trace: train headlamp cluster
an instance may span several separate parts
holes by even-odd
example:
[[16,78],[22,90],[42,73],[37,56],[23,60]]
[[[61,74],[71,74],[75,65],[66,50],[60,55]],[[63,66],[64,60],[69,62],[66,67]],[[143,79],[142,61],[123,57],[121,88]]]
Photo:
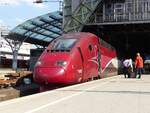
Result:
[[56,65],[57,63],[57,66],[64,66],[68,63],[65,61],[57,61]]
[[41,61],[37,61],[36,66],[40,66],[42,63]]

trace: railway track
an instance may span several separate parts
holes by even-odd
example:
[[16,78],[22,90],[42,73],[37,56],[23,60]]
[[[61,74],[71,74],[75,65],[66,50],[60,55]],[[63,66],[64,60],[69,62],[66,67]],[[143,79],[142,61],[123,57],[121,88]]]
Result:
[[1,73],[0,76],[0,88],[5,88],[9,87],[18,86],[22,84],[24,84],[24,79],[27,78],[31,81],[33,80],[32,77],[32,72],[28,71],[19,71],[21,72],[11,73]]
[[0,89],[0,101],[4,101],[7,100],[21,97],[34,94],[39,92],[39,86],[36,84],[33,83],[29,85],[21,85],[18,87],[9,87]]
[[[8,100],[11,99],[20,97],[28,95],[34,94],[39,92],[39,86],[33,82],[32,75],[32,73],[30,72],[20,71],[22,72],[13,73],[9,73],[1,74],[0,77],[0,101]],[[25,83],[25,80],[29,82],[27,83]]]

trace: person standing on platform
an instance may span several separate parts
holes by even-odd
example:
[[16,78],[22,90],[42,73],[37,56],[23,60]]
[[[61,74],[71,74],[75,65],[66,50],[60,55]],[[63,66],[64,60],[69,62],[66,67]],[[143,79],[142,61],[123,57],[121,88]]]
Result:
[[134,72],[133,71],[132,59],[128,58],[123,61],[124,71],[124,77],[127,78],[126,74],[127,76],[128,74],[128,78],[130,78],[130,72]]
[[135,64],[136,74],[140,75],[137,77],[140,78],[141,78],[141,75],[143,71],[143,59],[140,55],[140,53],[135,54],[137,55],[135,60]]

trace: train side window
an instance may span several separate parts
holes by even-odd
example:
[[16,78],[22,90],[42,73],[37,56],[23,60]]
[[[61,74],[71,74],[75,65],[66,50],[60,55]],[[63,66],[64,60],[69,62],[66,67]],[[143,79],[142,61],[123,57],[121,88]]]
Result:
[[93,48],[92,45],[89,45],[88,49],[91,51],[89,52],[91,52]]

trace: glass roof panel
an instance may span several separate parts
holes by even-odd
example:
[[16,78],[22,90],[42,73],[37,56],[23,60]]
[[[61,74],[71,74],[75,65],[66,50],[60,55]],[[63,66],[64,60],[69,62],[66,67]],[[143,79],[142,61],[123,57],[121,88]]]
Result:
[[21,28],[23,27],[18,26],[17,28],[12,30],[11,32],[17,33],[20,34],[24,34],[28,31],[26,30]]
[[51,38],[47,38],[43,39],[44,41],[49,42],[53,39]]
[[50,21],[54,21],[54,19],[50,18],[49,15],[45,15],[47,16],[43,16],[42,19]]
[[38,34],[40,35],[38,35],[32,38],[35,38],[39,40],[43,40],[45,37],[45,36]]
[[27,27],[31,29],[35,28],[36,26],[31,24],[31,21],[28,21],[24,23],[20,26],[24,26]]
[[42,24],[46,24],[44,22],[40,21],[41,17],[37,17],[39,18],[36,18],[29,21],[34,22],[40,25]]

